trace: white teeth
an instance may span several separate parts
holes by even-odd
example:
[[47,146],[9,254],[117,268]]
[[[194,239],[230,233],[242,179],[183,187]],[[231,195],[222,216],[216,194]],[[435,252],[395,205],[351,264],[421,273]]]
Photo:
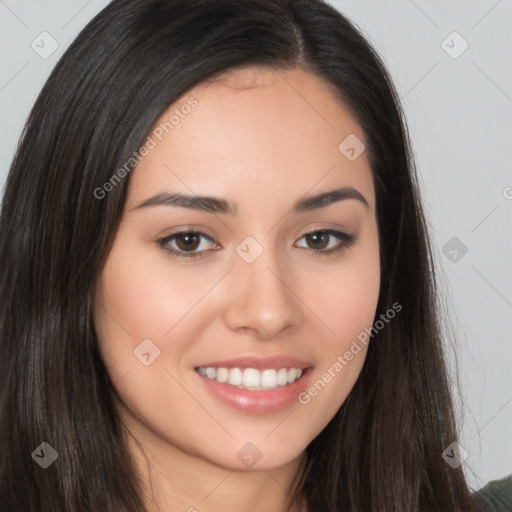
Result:
[[229,378],[229,374],[228,369],[220,367],[222,368],[217,368],[216,377],[217,380],[222,383],[227,382]]
[[267,388],[275,388],[277,385],[277,374],[276,370],[271,369],[267,369],[262,372],[261,377],[261,386]]
[[266,369],[261,371],[253,368],[231,368],[229,369],[222,367],[217,368],[213,367],[199,367],[198,372],[209,379],[228,384],[233,386],[250,390],[269,390],[278,388],[292,383],[299,379],[303,373],[302,369],[292,368]]
[[288,375],[287,377],[288,383],[291,383],[295,381],[297,373],[297,370],[294,368],[292,368],[288,370]]
[[286,368],[281,368],[277,373],[277,385],[283,386],[287,384],[287,375],[288,373]]
[[243,378],[242,371],[238,368],[231,368],[229,372],[229,384],[236,386],[240,386],[242,383]]
[[259,371],[255,369],[251,368],[246,368],[243,373],[243,386],[247,388],[250,387],[260,387],[261,376]]

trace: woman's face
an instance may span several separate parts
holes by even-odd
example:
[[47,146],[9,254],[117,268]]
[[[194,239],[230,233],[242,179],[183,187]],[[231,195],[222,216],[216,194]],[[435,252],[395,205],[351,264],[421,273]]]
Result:
[[[229,72],[220,80],[198,86],[182,96],[161,116],[145,146],[144,155],[132,173],[121,223],[97,285],[95,320],[101,352],[112,380],[124,403],[119,410],[133,434],[150,449],[169,449],[231,469],[273,469],[296,459],[332,418],[350,392],[362,368],[368,347],[357,338],[374,320],[380,284],[379,252],[374,188],[362,130],[318,77],[298,69],[278,72],[255,68]],[[319,195],[342,189],[330,196]]]

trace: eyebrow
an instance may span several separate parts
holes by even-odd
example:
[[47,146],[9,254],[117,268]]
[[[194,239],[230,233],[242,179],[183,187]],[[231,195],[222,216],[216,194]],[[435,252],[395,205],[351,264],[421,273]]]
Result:
[[[163,192],[150,197],[131,210],[140,209],[155,206],[171,206],[202,211],[209,213],[238,216],[238,209],[236,205],[220,198],[209,196],[188,195],[180,193],[175,193]],[[295,203],[292,208],[294,213],[302,213],[325,207],[336,202],[349,199],[354,199],[362,203],[368,208],[369,204],[363,195],[357,190],[351,187],[342,187],[313,196],[302,198]]]

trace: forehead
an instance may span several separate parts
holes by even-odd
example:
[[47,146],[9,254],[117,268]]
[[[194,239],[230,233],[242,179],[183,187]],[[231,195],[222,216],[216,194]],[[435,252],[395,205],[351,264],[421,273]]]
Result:
[[293,196],[302,195],[314,187],[326,188],[332,185],[353,186],[364,190],[369,202],[373,202],[373,181],[365,152],[351,162],[339,147],[348,138],[366,144],[362,129],[335,95],[332,87],[317,76],[300,69],[276,71],[264,68],[251,67],[228,72],[212,80],[200,84],[183,94],[162,114],[150,134],[156,144],[140,162],[132,174],[128,201],[130,206],[150,194],[176,188],[189,193],[207,192],[213,195],[240,194],[251,191],[254,201],[259,191],[285,190]]

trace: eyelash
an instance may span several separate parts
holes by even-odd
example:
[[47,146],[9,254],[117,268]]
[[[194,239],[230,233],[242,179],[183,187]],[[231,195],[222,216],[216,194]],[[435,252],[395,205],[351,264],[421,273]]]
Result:
[[[355,235],[351,235],[343,232],[331,229],[317,229],[304,234],[301,239],[308,235],[319,233],[323,233],[339,239],[340,240],[340,244],[334,248],[328,250],[306,249],[316,256],[320,256],[333,257],[343,250],[350,247],[356,240]],[[215,241],[206,234],[199,231],[186,230],[184,231],[178,232],[157,241],[157,245],[169,254],[176,257],[186,259],[194,259],[200,257],[204,251],[189,253],[178,250],[168,246],[169,242],[175,239],[178,235],[189,234],[194,234],[199,235],[211,242]]]

